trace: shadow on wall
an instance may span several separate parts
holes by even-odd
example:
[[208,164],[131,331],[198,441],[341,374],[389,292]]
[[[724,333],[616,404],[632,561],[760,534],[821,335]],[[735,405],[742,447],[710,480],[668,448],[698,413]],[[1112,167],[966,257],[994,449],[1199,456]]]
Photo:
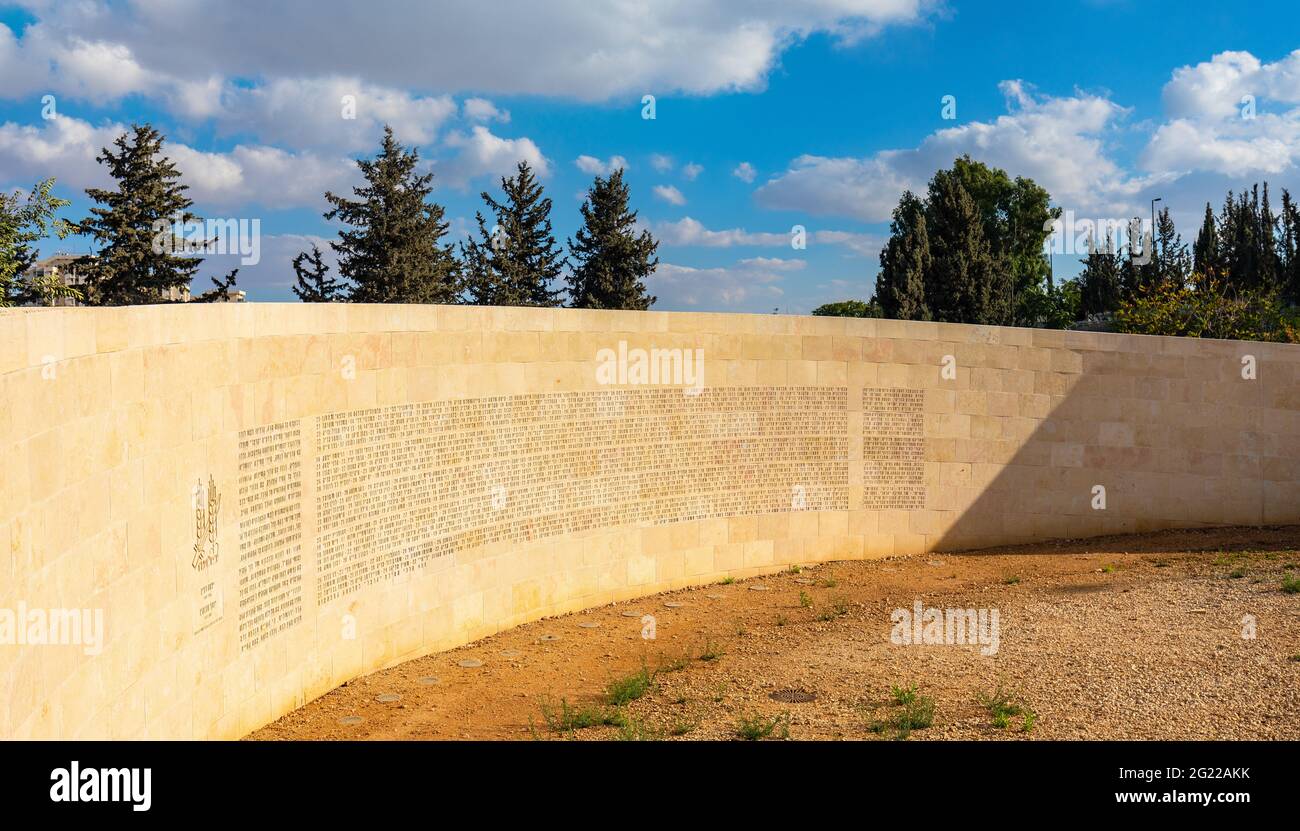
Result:
[[964,389],[952,391],[954,436],[930,440],[926,458],[939,463],[939,487],[930,492],[966,505],[939,540],[935,550],[955,551],[1052,539],[1070,539],[1173,528],[1294,523],[1300,520],[1300,362],[1271,344],[1107,335],[1108,350],[1078,349],[1078,364],[1034,372],[973,368]]

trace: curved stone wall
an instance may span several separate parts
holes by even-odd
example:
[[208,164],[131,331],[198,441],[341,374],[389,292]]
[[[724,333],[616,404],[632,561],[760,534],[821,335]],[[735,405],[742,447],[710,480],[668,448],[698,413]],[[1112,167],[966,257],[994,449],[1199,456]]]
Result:
[[529,620],[691,584],[774,571],[799,562],[884,556],[1181,526],[1300,522],[1300,347],[834,318],[416,306],[218,304],[97,309],[0,310],[0,737],[239,737],[359,674],[469,641]]

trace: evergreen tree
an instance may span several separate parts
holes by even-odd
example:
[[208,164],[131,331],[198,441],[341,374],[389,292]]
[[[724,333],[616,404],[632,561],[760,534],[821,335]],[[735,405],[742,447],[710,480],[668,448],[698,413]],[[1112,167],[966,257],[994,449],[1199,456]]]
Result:
[[658,244],[647,230],[637,234],[635,228],[637,213],[629,209],[629,191],[620,168],[606,178],[596,177],[581,208],[583,224],[568,246],[574,262],[568,278],[571,306],[578,308],[646,310],[657,298],[647,295],[644,282],[654,271],[659,261],[655,255]]
[[1282,190],[1282,206],[1280,219],[1281,235],[1278,242],[1279,250],[1279,282],[1284,300],[1293,304],[1300,303],[1300,211],[1287,190]]
[[926,304],[925,277],[932,265],[926,224],[924,203],[909,191],[905,191],[893,213],[890,238],[880,255],[880,269],[876,283],[876,298],[885,316],[890,318],[908,320],[930,320],[930,312]]
[[214,288],[197,297],[194,301],[207,303],[216,302],[229,302],[231,289],[235,287],[238,268],[231,271],[225,278],[210,277]]
[[506,200],[499,202],[486,192],[480,194],[496,223],[490,231],[482,213],[475,213],[480,238],[462,243],[466,285],[471,303],[479,305],[516,306],[559,306],[563,290],[555,285],[566,264],[563,251],[554,238],[550,218],[552,200],[542,196],[542,189],[528,164],[520,161],[515,176],[500,179]]
[[1176,229],[1168,207],[1157,213],[1152,266],[1151,283],[1171,281],[1183,286],[1191,276],[1192,266],[1192,259],[1187,246]]
[[1193,245],[1193,272],[1202,280],[1212,275],[1222,274],[1223,266],[1215,218],[1210,204],[1207,201],[1203,223]]
[[82,257],[75,266],[88,279],[88,302],[112,305],[164,301],[171,289],[187,289],[203,259],[185,255],[185,246],[203,247],[207,241],[178,239],[177,230],[198,219],[188,211],[192,205],[174,163],[162,155],[163,136],[149,124],[136,125],[115,140],[116,151],[104,147],[96,161],[106,165],[117,186],[116,190],[87,189],[86,194],[100,206],[91,208],[91,215],[77,224],[77,230],[103,246],[96,256]]
[[440,244],[448,229],[442,206],[426,201],[431,192],[432,173],[417,175],[418,152],[408,151],[395,140],[391,127],[386,126],[381,151],[375,159],[356,162],[367,184],[353,189],[355,200],[327,192],[324,197],[334,207],[323,215],[329,220],[340,220],[352,228],[339,231],[339,241],[330,244],[338,256],[339,273],[354,283],[349,298],[356,302],[411,303],[453,303],[460,293],[459,268],[450,245]]
[[1078,279],[1080,296],[1079,313],[1085,317],[1113,313],[1121,301],[1120,268],[1120,258],[1116,251],[1112,234],[1108,231],[1103,248],[1090,234],[1088,242],[1089,251]]
[[1050,223],[1061,211],[1050,207],[1050,194],[1031,179],[1017,177],[1013,180],[1005,171],[988,166],[964,155],[954,161],[952,170],[975,202],[981,219],[985,238],[1006,273],[990,286],[999,318],[1008,324],[1019,322],[1033,324],[1036,313],[1030,311],[1046,293],[1050,276],[1050,264],[1043,254],[1044,244],[1050,235]]
[[1002,324],[1009,318],[1012,277],[1005,260],[994,256],[985,234],[980,209],[957,175],[951,171],[939,171],[931,180],[928,197],[929,238],[932,266],[926,278],[927,306],[936,321],[990,324]]
[[322,253],[317,246],[313,244],[311,253],[301,252],[292,261],[297,283],[292,289],[302,302],[332,302],[342,298],[342,290],[340,282],[328,276],[329,266],[323,262]]

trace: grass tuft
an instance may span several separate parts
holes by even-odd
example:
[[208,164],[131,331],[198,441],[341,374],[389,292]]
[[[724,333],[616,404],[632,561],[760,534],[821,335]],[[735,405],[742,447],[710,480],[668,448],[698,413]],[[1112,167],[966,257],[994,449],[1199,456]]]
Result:
[[739,737],[748,741],[754,741],[774,737],[782,739],[788,738],[789,732],[789,720],[788,715],[784,713],[770,719],[759,713],[742,715],[737,725],[736,732]]
[[639,699],[652,689],[654,677],[643,662],[641,669],[630,675],[611,681],[606,688],[606,697],[609,704],[617,707]]

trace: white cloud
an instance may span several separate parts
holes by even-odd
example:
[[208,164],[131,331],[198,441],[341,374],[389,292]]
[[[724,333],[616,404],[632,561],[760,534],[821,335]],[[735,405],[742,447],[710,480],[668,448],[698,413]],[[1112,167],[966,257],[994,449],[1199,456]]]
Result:
[[667,245],[717,247],[730,247],[742,245],[769,246],[790,246],[791,233],[775,233],[749,232],[741,229],[711,230],[705,227],[700,221],[688,216],[676,221],[659,223],[654,228],[653,232],[660,241]]
[[974,122],[933,132],[915,149],[881,151],[864,158],[834,158],[806,155],[796,158],[785,173],[756,190],[758,203],[770,208],[847,216],[873,222],[887,221],[903,189],[922,190],[935,170],[950,166],[954,159],[964,154],[1010,172],[1013,176],[1027,176],[1046,188],[1057,202],[1087,209],[1117,210],[1117,204],[1125,204],[1133,183],[1105,151],[1104,135],[1126,111],[1105,97],[1079,92],[1072,96],[1036,98],[1021,81],[1009,81],[999,85],[1007,99],[1009,112],[991,122]]
[[[272,147],[240,145],[225,153],[201,152],[182,143],[170,142],[164,145],[163,153],[175,162],[199,211],[258,205],[271,208],[320,207],[325,189],[341,189],[356,179],[356,164],[345,157],[320,156],[309,153],[292,153]],[[94,159],[128,128],[112,122],[97,127],[66,115],[43,122],[41,126],[0,125],[0,182],[29,184],[47,176],[57,177],[57,187],[61,192],[113,185],[104,168]]]
[[671,170],[674,165],[674,161],[671,156],[655,153],[650,156],[651,165],[656,172],[665,173]]
[[800,271],[806,268],[807,262],[801,259],[790,259],[770,257],[754,257],[740,260],[739,264],[748,268],[783,272],[794,271]]
[[659,298],[656,307],[684,309],[701,308],[735,311],[771,311],[774,304],[778,305],[785,295],[781,285],[783,274],[791,270],[778,260],[782,265],[774,268],[760,257],[728,267],[699,268],[662,262],[647,283],[648,289]]
[[1265,63],[1247,51],[1228,51],[1216,54],[1209,61],[1176,69],[1162,91],[1166,111],[1176,118],[1224,118],[1240,115],[1244,95],[1290,103],[1300,103],[1300,50],[1296,50],[1277,62]]
[[519,161],[526,161],[540,179],[550,176],[550,163],[531,139],[525,137],[510,139],[495,136],[486,126],[476,125],[468,133],[454,132],[446,138],[446,145],[459,151],[452,158],[435,162],[435,172],[453,187],[465,188],[470,180],[480,176],[504,176],[512,174]]
[[149,86],[151,78],[196,79],[237,67],[244,78],[309,78],[353,74],[375,84],[402,87],[416,77],[436,84],[439,92],[474,90],[490,94],[542,94],[601,100],[621,95],[719,92],[760,89],[783,51],[816,33],[827,33],[841,42],[853,42],[886,26],[915,23],[929,14],[930,0],[804,0],[757,4],[743,0],[666,0],[650,4],[620,4],[596,11],[587,0],[507,0],[489,5],[473,0],[448,0],[435,4],[417,0],[397,0],[385,5],[385,13],[344,0],[228,0],[217,5],[189,0],[144,0],[111,6],[104,0],[81,0],[77,3],[43,4],[34,9],[50,40],[66,49],[68,33],[122,48],[148,74],[135,82]]
[[96,127],[84,121],[66,116],[62,116],[34,125],[19,125],[11,122],[0,125],[0,184],[16,184],[29,187],[38,180],[49,177],[57,177],[56,190],[66,195],[69,189],[81,190],[87,187],[108,185],[111,181],[104,169],[96,160],[97,155],[126,129],[121,124],[109,123]]
[[[276,79],[250,89],[228,85],[221,90],[214,117],[223,133],[250,134],[265,142],[283,144],[297,148],[322,148],[344,151],[361,151],[377,147],[384,125],[392,126],[396,138],[407,145],[430,145],[441,128],[457,114],[457,105],[450,96],[419,97],[399,90],[367,84],[355,78],[331,77],[312,79]],[[207,81],[203,89],[210,91],[212,82]]]
[[[711,230],[698,220],[688,216],[676,221],[660,222],[651,227],[652,233],[662,244],[670,246],[693,246],[713,248],[749,247],[773,247],[790,248],[793,236],[792,232],[753,232],[738,228],[719,230]],[[809,231],[806,242],[813,245],[843,246],[858,256],[878,257],[883,241],[882,237],[872,234],[838,230],[822,229]]]
[[688,181],[695,181],[704,169],[701,165],[691,162],[682,167],[682,176]]
[[583,154],[575,160],[576,167],[584,173],[606,177],[610,175],[616,170],[627,169],[628,163],[623,156],[615,155],[604,161],[592,156]]
[[238,208],[254,205],[274,209],[301,207],[324,207],[323,193],[327,190],[344,193],[359,177],[355,163],[345,157],[324,157],[309,153],[293,153],[272,147],[239,145],[227,153],[201,152],[179,143],[165,148],[165,152],[174,159],[190,189],[189,194],[199,207]]
[[1300,49],[1274,63],[1264,63],[1249,52],[1225,52],[1214,55],[1210,61],[1176,69],[1162,91],[1166,109],[1175,118],[1157,127],[1141,156],[1141,164],[1150,172],[1182,175],[1199,171],[1211,171],[1233,179],[1279,174],[1294,167],[1300,158],[1300,98]]
[[737,167],[732,170],[732,175],[744,182],[748,183],[752,183],[756,176],[756,169],[748,162],[741,162]]
[[464,118],[469,121],[484,122],[499,121],[505,123],[510,122],[510,113],[495,106],[492,102],[482,98],[469,98],[464,101],[462,108]]
[[656,185],[651,189],[654,196],[673,205],[680,206],[686,204],[686,199],[679,189],[674,186],[668,185]]

